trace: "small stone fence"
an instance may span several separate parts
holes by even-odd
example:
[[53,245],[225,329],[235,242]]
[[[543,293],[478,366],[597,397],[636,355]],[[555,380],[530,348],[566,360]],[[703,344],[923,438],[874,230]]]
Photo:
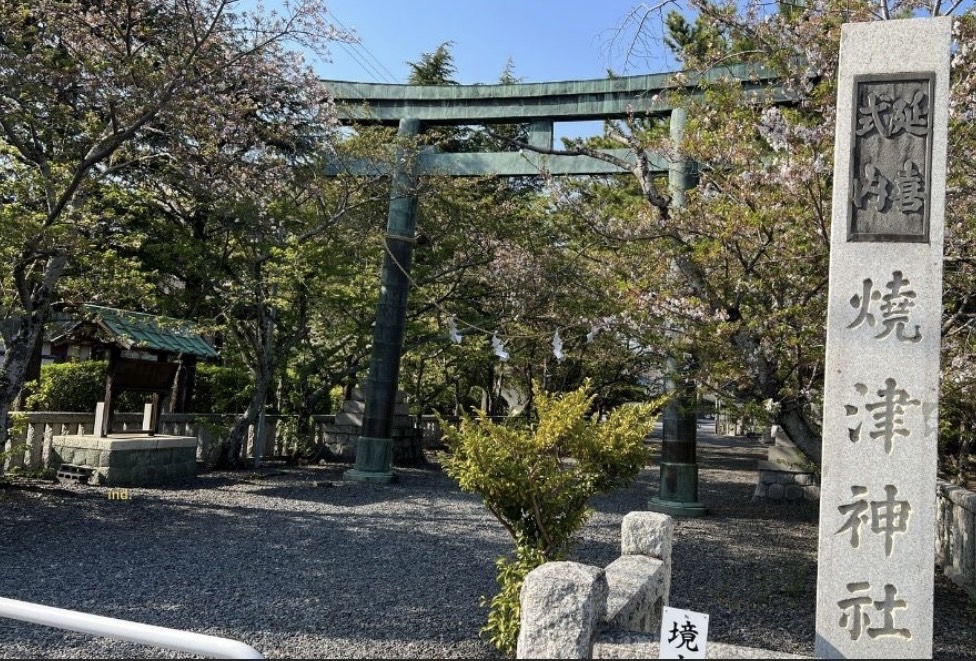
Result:
[[[77,435],[92,435],[94,431],[95,413],[53,412],[17,412],[12,414],[13,431],[5,446],[4,470],[19,469],[35,470],[50,467],[52,439],[56,436]],[[197,460],[210,465],[218,454],[221,442],[234,420],[233,415],[163,413],[160,417],[160,435],[197,437]],[[265,458],[285,457],[295,453],[296,440],[288,423],[292,416],[267,415],[265,419]],[[425,448],[439,447],[441,435],[436,416],[422,416],[419,429]],[[143,413],[120,413],[115,416],[115,432],[143,428]],[[318,442],[322,440],[327,427],[335,424],[335,415],[313,416]],[[258,431],[256,423],[249,428],[242,454],[245,459],[254,458],[254,442]]]
[[[659,636],[663,609],[669,602],[671,571],[671,552],[674,523],[670,516],[649,512],[631,512],[623,518],[621,534],[621,556],[604,569],[575,562],[552,562],[543,564],[527,575],[520,595],[521,615],[517,654],[518,659],[543,658],[562,659],[617,658],[654,659],[659,657]],[[708,642],[707,653],[708,658],[805,658],[779,652]]]
[[948,578],[966,592],[972,599],[976,599],[976,493],[940,480],[937,484],[937,538],[936,561]]
[[605,569],[573,562],[548,562],[530,572],[524,581],[520,597],[521,611],[520,630],[517,647],[517,658],[591,658],[596,640],[602,629],[613,628],[646,633],[659,629],[663,609],[669,598],[671,572],[671,552],[674,523],[670,516],[649,512],[631,512],[623,518],[621,542],[622,555]]

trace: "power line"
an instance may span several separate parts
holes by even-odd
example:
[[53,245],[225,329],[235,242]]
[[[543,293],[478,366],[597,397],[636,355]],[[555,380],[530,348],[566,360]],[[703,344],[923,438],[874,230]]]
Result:
[[[351,45],[352,49],[358,47],[372,63],[368,62],[364,62],[348,48],[346,48],[347,44],[343,43],[343,46],[352,57],[369,73],[379,82],[387,82],[396,83],[396,76],[377,58],[373,54],[362,42],[357,42]],[[351,34],[352,32],[339,18],[333,11],[329,10],[329,13],[338,26],[346,32]],[[380,70],[385,73],[386,81],[379,81],[385,75]],[[380,74],[377,78],[375,74]]]
[[344,51],[376,82],[389,82],[387,81],[381,80],[381,76],[378,71],[367,62],[364,62],[355,51],[350,48],[349,45],[344,42],[339,42]]

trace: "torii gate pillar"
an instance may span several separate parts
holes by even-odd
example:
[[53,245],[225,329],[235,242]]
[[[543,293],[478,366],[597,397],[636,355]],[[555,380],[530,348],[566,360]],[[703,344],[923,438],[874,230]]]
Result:
[[392,459],[393,455],[392,424],[405,328],[409,282],[408,274],[411,266],[415,236],[417,203],[415,191],[415,151],[411,141],[420,133],[420,121],[415,119],[400,119],[397,137],[399,142],[392,182],[380,293],[374,328],[370,367],[365,390],[366,399],[361,434],[358,440],[354,467],[343,475],[347,480],[387,483],[393,481]]
[[[666,391],[672,396],[663,413],[662,447],[659,495],[650,499],[647,509],[673,516],[697,517],[707,515],[707,509],[698,499],[698,467],[696,457],[697,433],[697,413],[695,409],[695,385],[682,375],[683,371],[677,357],[673,356],[667,361]],[[684,158],[672,160],[669,169],[669,188],[672,208],[684,206],[685,192],[692,186],[691,164]],[[670,138],[678,146],[683,138],[688,112],[683,108],[674,108],[670,121]]]

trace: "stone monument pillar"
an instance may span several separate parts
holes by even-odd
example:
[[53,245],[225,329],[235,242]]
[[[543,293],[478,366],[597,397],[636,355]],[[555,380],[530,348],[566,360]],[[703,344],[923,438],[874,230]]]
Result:
[[932,658],[932,641],[937,443],[944,209],[951,17],[848,24],[842,27],[838,91],[828,308],[815,654],[821,658]]

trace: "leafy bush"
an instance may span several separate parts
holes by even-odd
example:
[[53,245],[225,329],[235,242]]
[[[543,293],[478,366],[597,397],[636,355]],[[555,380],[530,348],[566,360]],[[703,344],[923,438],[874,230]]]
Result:
[[[29,411],[83,412],[94,413],[97,403],[104,400],[108,365],[108,361],[82,361],[78,362],[51,363],[42,365],[39,379],[29,382],[25,386],[31,394],[26,399],[25,408]],[[131,391],[122,391],[115,400],[114,409],[118,412],[142,412],[144,403],[149,401],[150,394]]]
[[96,403],[104,399],[107,374],[107,361],[85,361],[81,362],[51,363],[42,365],[40,378],[26,385],[32,392],[25,402],[27,410],[35,411],[84,412],[94,412]]
[[503,653],[514,653],[519,629],[519,591],[527,573],[544,562],[563,558],[592,511],[586,505],[592,496],[629,484],[651,458],[644,440],[651,431],[663,401],[617,407],[602,424],[591,413],[594,398],[587,383],[577,390],[560,396],[537,395],[537,421],[529,426],[493,423],[482,410],[473,418],[463,417],[456,428],[442,423],[449,452],[441,456],[445,471],[465,491],[480,494],[487,508],[512,536],[516,546],[514,561],[503,557],[496,562],[500,592],[491,600],[488,622],[481,632]]
[[496,559],[496,581],[500,589],[490,600],[483,596],[480,605],[489,608],[487,623],[480,632],[498,649],[509,656],[514,655],[520,628],[520,596],[522,586],[528,573],[548,560],[540,551],[529,546],[517,545],[514,559],[504,556]]

